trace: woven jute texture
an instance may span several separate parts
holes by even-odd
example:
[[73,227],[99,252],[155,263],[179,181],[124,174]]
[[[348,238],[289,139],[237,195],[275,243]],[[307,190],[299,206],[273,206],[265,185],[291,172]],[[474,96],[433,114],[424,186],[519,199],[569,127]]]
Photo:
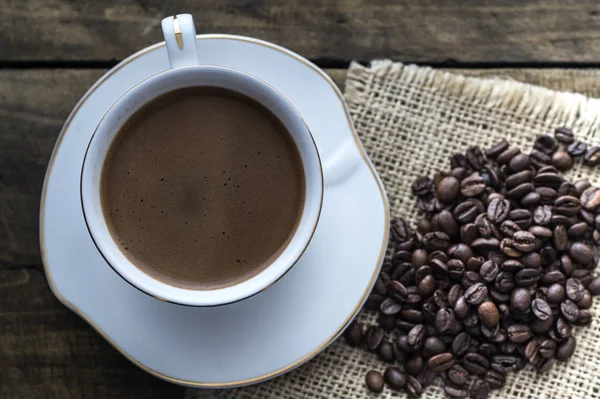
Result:
[[[468,146],[478,145],[485,149],[504,138],[528,152],[538,134],[552,134],[555,127],[570,126],[579,138],[597,146],[600,142],[600,100],[587,98],[577,94],[556,92],[543,88],[501,79],[475,79],[426,68],[379,61],[366,68],[354,63],[349,70],[345,96],[358,133],[385,186],[390,203],[392,216],[401,216],[414,223],[417,217],[416,202],[409,188],[416,177],[422,175],[433,176],[437,170],[448,170],[450,154],[464,152]],[[342,337],[309,363],[279,378],[254,386],[216,392],[189,392],[190,397],[301,399],[342,399],[407,397],[403,394],[386,389],[379,396],[368,392],[364,382],[366,371],[373,369],[383,371],[385,366],[375,355],[347,346]],[[518,373],[510,375],[504,388],[491,394],[495,398],[525,398],[529,399],[560,398],[600,398],[600,322],[596,318],[590,327],[576,329],[577,344],[576,354],[566,363],[557,363],[553,369],[540,376],[529,367]],[[600,185],[600,170],[577,164],[566,176],[573,180],[584,177]],[[438,381],[435,386],[427,387],[424,398],[445,398]],[[373,325],[374,315],[364,311],[358,316],[360,321]],[[592,308],[594,316],[600,315],[600,300]]]

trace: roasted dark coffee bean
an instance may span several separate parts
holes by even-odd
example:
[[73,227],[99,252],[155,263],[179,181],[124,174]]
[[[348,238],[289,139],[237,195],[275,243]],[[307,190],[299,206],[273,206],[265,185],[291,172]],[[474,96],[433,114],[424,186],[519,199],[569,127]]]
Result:
[[488,218],[487,214],[483,213],[478,216],[475,220],[475,224],[477,225],[479,232],[480,237],[488,238],[492,236],[499,236],[499,231],[497,234],[497,228],[495,224]]
[[469,313],[471,309],[470,305],[467,302],[464,297],[465,296],[460,296],[462,297],[459,297],[453,309],[456,316],[462,319],[466,317]]
[[471,399],[487,399],[489,396],[491,389],[492,389],[489,383],[483,380],[478,379],[473,382],[470,388],[469,394]]
[[507,217],[510,211],[510,202],[507,200],[497,199],[493,199],[490,203],[487,208],[487,213],[489,220],[495,223],[500,223],[504,221]]
[[600,164],[600,147],[595,146],[588,148],[588,149],[585,154],[583,159],[584,163],[585,164],[589,166],[595,166]]
[[524,357],[532,363],[540,356],[539,353],[539,341],[535,339],[533,339],[528,342],[524,348],[523,353]]
[[424,367],[422,371],[416,376],[417,380],[422,384],[423,389],[433,384],[437,376],[437,374],[431,371],[426,367]]
[[454,313],[452,309],[446,308],[442,308],[437,312],[436,319],[436,327],[439,331],[443,333],[447,333],[454,330],[456,326],[456,318]]
[[550,224],[552,216],[552,211],[550,207],[546,205],[541,205],[543,206],[539,206],[534,210],[533,215],[533,220],[537,225],[546,226]]
[[410,260],[412,255],[410,251],[404,250],[397,250],[392,258],[392,266],[396,267],[397,266],[402,263],[411,261]]
[[465,155],[468,163],[474,170],[481,170],[484,164],[484,159],[482,150],[478,146],[474,146],[468,148]]
[[504,182],[507,190],[510,190],[522,184],[527,183],[531,183],[534,176],[531,170],[524,170],[517,173],[512,174],[506,178],[505,182]]
[[489,369],[490,365],[489,361],[485,357],[478,353],[467,353],[462,359],[462,364],[464,368],[468,371],[473,374],[480,375],[484,375],[487,371]]
[[568,338],[557,347],[555,354],[556,359],[560,361],[567,361],[574,353],[576,346],[576,338],[572,336]]
[[392,297],[397,301],[402,302],[406,301],[406,300],[408,296],[408,291],[406,287],[400,282],[395,280],[393,280],[389,283],[388,288],[389,292]]
[[547,333],[552,326],[554,322],[554,318],[552,317],[547,320],[543,321],[538,319],[535,319],[530,322],[530,326],[533,332],[537,334],[543,334]]
[[548,135],[541,135],[536,138],[534,144],[534,148],[539,151],[547,155],[551,155],[557,150],[558,146],[556,140],[552,137]]
[[470,347],[471,343],[471,339],[470,335],[466,332],[460,332],[454,339],[451,346],[453,353],[457,356],[461,356],[467,353]]
[[558,260],[558,254],[555,248],[554,248],[550,246],[545,246],[540,252],[541,259],[542,261],[542,265],[547,267],[551,265],[553,263]]
[[442,211],[434,215],[431,220],[432,224],[432,229],[441,231],[447,234],[452,237],[457,237],[461,228],[451,212],[447,210],[442,210]]
[[514,277],[512,273],[508,272],[500,272],[496,278],[494,283],[494,287],[500,292],[505,293],[510,293],[513,289],[515,285]]
[[538,349],[541,356],[546,358],[550,358],[554,356],[556,349],[557,345],[556,345],[555,341],[554,341],[550,339],[542,339],[544,340],[540,341]]
[[450,157],[451,168],[454,169],[460,167],[467,167],[467,161],[465,155],[460,153],[456,153]]
[[492,370],[488,370],[485,375],[485,376],[484,380],[489,384],[492,389],[499,389],[503,387],[505,385],[506,379],[505,373],[500,373],[496,371]]
[[569,196],[562,196],[557,198],[554,204],[553,211],[558,214],[561,214],[567,216],[573,216],[578,215],[581,209],[581,203],[580,199],[575,197]]
[[512,240],[514,248],[519,251],[524,252],[532,252],[535,248],[535,242],[536,236],[528,231],[517,231],[513,236]]
[[389,363],[393,362],[395,358],[394,355],[393,346],[390,342],[386,341],[383,341],[377,350],[377,355],[379,359],[385,362]]
[[506,220],[500,224],[500,231],[504,236],[508,237],[512,237],[516,232],[521,230],[521,228],[514,222],[510,220]]
[[564,151],[558,151],[553,154],[551,159],[552,165],[561,171],[565,171],[569,169],[573,166],[574,162],[573,158],[568,152]]
[[532,222],[532,216],[531,212],[525,209],[515,209],[510,212],[508,218],[517,224],[523,230],[527,229],[531,226]]
[[566,251],[568,248],[568,236],[566,227],[562,225],[559,225],[554,228],[553,235],[553,241],[555,248],[559,251]]
[[493,237],[489,238],[477,238],[471,243],[471,247],[476,251],[485,252],[499,248],[500,244],[499,240]]
[[408,335],[401,335],[397,338],[396,343],[396,347],[406,353],[414,353],[415,351],[414,347],[408,343]]
[[496,144],[486,151],[486,157],[490,159],[494,159],[498,157],[501,153],[508,149],[509,145],[509,144],[506,140],[502,140]]
[[414,194],[419,197],[424,197],[429,196],[432,192],[433,194],[434,186],[433,180],[426,176],[419,176],[414,182],[411,187]]
[[388,315],[394,315],[398,314],[401,310],[401,305],[396,302],[391,298],[387,298],[381,303],[380,308],[381,313]]
[[439,289],[435,291],[432,300],[433,298],[433,303],[439,308],[445,308],[449,306],[449,303],[447,299],[447,294],[445,290]]
[[436,355],[444,352],[446,347],[445,343],[438,337],[428,337],[424,342],[421,352],[422,356],[426,359],[428,359]]
[[[426,275],[418,284],[418,294],[423,298],[427,298],[431,296],[436,289],[436,282],[433,276],[431,275]],[[424,266],[422,267],[426,267],[428,266]]]
[[540,195],[541,204],[551,204],[555,201],[557,197],[557,193],[555,189],[548,187],[538,187],[534,190]]
[[349,345],[354,347],[362,345],[363,341],[363,329],[361,325],[355,321],[353,321],[344,332],[344,336],[346,341]]
[[579,316],[579,317],[574,323],[574,325],[579,326],[586,326],[590,325],[592,320],[592,316],[591,312],[587,309],[580,309]]
[[479,305],[484,301],[488,294],[487,288],[484,284],[480,283],[475,283],[466,289],[464,296],[467,302],[472,305]]
[[492,359],[491,366],[492,370],[502,374],[506,374],[516,370],[518,365],[518,359],[516,356],[506,355],[495,355]]
[[531,192],[527,194],[522,198],[521,197],[520,203],[522,207],[527,207],[527,208],[539,205],[541,202],[541,196],[539,193],[535,192]]
[[579,309],[576,304],[572,301],[568,299],[565,299],[560,305],[560,309],[561,313],[565,318],[571,322],[575,322],[578,319],[579,315]]
[[411,375],[415,376],[419,374],[423,368],[424,364],[424,362],[423,358],[419,355],[414,355],[408,359],[404,365],[405,369],[406,372]]
[[444,391],[448,397],[453,398],[466,398],[469,394],[469,392],[468,387],[464,387],[456,386],[450,384],[446,384],[444,387]]
[[384,296],[380,295],[376,293],[371,293],[373,294],[370,294],[365,303],[364,308],[368,310],[378,310],[382,301],[384,300]]
[[386,331],[391,331],[395,328],[396,316],[394,315],[386,315],[382,313],[379,313],[378,317],[378,321],[377,321],[380,327],[381,327]]
[[530,154],[530,162],[533,167],[537,169],[540,169],[547,165],[551,163],[551,157],[537,150],[533,150]]
[[462,226],[460,230],[460,237],[462,242],[468,245],[470,245],[477,237],[478,239],[478,229],[476,225],[472,223],[468,223],[468,224]]
[[532,183],[524,183],[515,187],[509,191],[507,192],[506,197],[509,199],[516,200],[514,201],[519,200],[534,190],[534,187]]
[[423,323],[423,314],[421,310],[417,309],[405,309],[400,312],[399,317],[402,319],[412,323],[418,324]]
[[582,265],[586,265],[590,263],[593,259],[593,250],[590,245],[583,242],[574,242],[571,246],[569,250],[569,254],[572,260],[577,263]]
[[453,245],[449,248],[448,247],[447,253],[449,256],[459,260],[465,263],[473,256],[473,252],[471,248],[467,245],[462,243],[457,244]]
[[408,357],[407,352],[403,351],[397,344],[393,346],[394,359],[400,364],[403,364],[406,360]]
[[454,364],[454,358],[453,353],[445,352],[434,356],[429,359],[427,363],[430,370],[434,372],[438,372],[450,369]]
[[559,304],[565,297],[565,290],[563,285],[558,283],[556,283],[549,286],[547,291],[546,298],[549,304],[554,305]]
[[501,153],[498,155],[497,160],[500,165],[508,164],[513,157],[521,153],[521,149],[514,147],[512,147],[505,150]]
[[526,269],[520,270],[515,273],[514,278],[515,285],[518,287],[530,287],[534,285],[539,281],[541,273],[540,269],[531,269]]
[[572,278],[576,278],[585,286],[583,287],[589,288],[589,286],[592,280],[593,280],[593,276],[591,270],[578,269],[580,270],[574,270],[571,276]]
[[447,377],[449,381],[456,385],[463,385],[467,383],[469,379],[469,374],[467,370],[459,364],[456,364],[450,368],[447,373]]
[[592,186],[583,191],[580,197],[581,204],[586,210],[593,211],[600,206],[600,189]]
[[481,268],[481,267],[485,260],[482,256],[478,256],[476,257],[472,257],[466,264],[466,269],[469,271],[478,272]]
[[582,309],[589,309],[593,305],[593,301],[592,296],[588,290],[586,290],[585,294],[581,300],[577,302],[577,305],[580,309],[580,314]]
[[534,316],[540,320],[545,320],[549,319],[552,315],[552,310],[547,302],[544,299],[538,298],[531,301],[531,309]]
[[447,300],[450,307],[454,307],[459,298],[464,292],[464,291],[460,284],[454,284],[448,291]]
[[557,190],[557,194],[560,196],[570,196],[578,198],[580,194],[574,184],[567,181],[566,181],[561,184]]
[[573,142],[574,140],[574,134],[572,130],[566,127],[560,127],[555,129],[555,133],[554,134],[557,141],[564,144],[569,144]]
[[590,291],[591,295],[595,296],[600,295],[600,276],[596,277],[597,278],[592,279],[588,286],[588,290]]
[[508,327],[507,332],[507,336],[510,341],[516,343],[524,343],[531,339],[532,335],[531,329],[528,325],[522,324],[515,324]]
[[504,238],[500,243],[500,250],[508,256],[511,257],[518,257],[522,256],[523,253],[516,248],[515,249],[515,244],[513,240],[509,238]]
[[591,183],[586,179],[582,179],[577,181],[574,183],[574,186],[579,196],[588,188],[591,187]]
[[496,326],[489,328],[484,325],[481,326],[481,335],[489,339],[491,339],[498,335],[500,332],[500,326],[498,323]]
[[436,200],[434,196],[430,195],[431,196],[421,197],[417,200],[417,205],[419,209],[419,210],[428,215],[432,214],[436,209]]
[[479,273],[483,281],[490,283],[494,281],[499,273],[500,269],[497,264],[490,260],[484,262],[479,271]]
[[514,173],[520,172],[524,170],[528,170],[530,166],[530,159],[528,155],[521,153],[512,158],[509,163],[509,169]]
[[531,305],[531,294],[528,288],[516,288],[511,294],[510,302],[510,306],[512,310],[519,313],[523,313],[528,312]]
[[423,249],[416,249],[412,254],[410,260],[411,263],[413,267],[417,268],[426,264],[428,260],[428,255],[429,255],[427,251]]
[[460,182],[456,178],[451,176],[447,176],[442,179],[437,185],[436,190],[436,195],[439,200],[446,203],[452,203],[456,198],[460,190]]
[[490,301],[487,301],[478,306],[478,316],[481,323],[485,326],[489,328],[495,327],[499,322],[500,315],[498,309],[494,303]]
[[555,362],[555,359],[542,359],[536,366],[538,373],[545,373],[550,370],[553,366]]
[[455,207],[453,212],[455,217],[457,221],[464,224],[473,221],[478,214],[483,210],[483,205],[480,201],[476,201],[472,199],[466,201],[459,204]]
[[364,342],[366,349],[370,351],[374,351],[378,348],[382,341],[384,336],[384,331],[381,327],[377,326],[373,326],[366,330],[364,337]]
[[569,238],[579,238],[585,236],[587,232],[588,234],[589,228],[588,223],[584,222],[580,222],[574,224],[568,228],[568,234]]
[[554,214],[551,221],[551,226],[553,226],[562,225],[567,227],[573,224],[574,223],[573,218],[575,217],[568,217],[564,215]]
[[401,372],[399,368],[395,367],[390,367],[385,370],[383,377],[384,380],[391,389],[396,390],[400,390],[405,387],[407,382],[407,378],[404,373]]
[[408,395],[419,396],[423,391],[423,389],[421,383],[414,377],[409,375],[407,378],[406,387],[406,391],[410,394]]
[[563,284],[564,284],[565,280],[565,277],[563,273],[559,270],[553,270],[544,273],[540,280],[541,284],[545,286],[549,286],[556,283]]
[[391,231],[393,239],[399,242],[403,242],[409,239],[412,233],[410,228],[405,221],[401,218],[396,218],[391,221]]
[[422,347],[426,337],[426,333],[425,328],[423,324],[418,324],[411,329],[408,334],[408,343],[413,349],[417,350]]
[[541,267],[542,265],[542,260],[540,254],[536,252],[526,253],[522,258],[521,256],[520,260],[526,268],[536,269]]
[[379,393],[383,391],[384,385],[384,380],[382,374],[377,371],[372,370],[367,373],[365,378],[366,384],[369,390],[375,393]]
[[466,178],[462,180],[460,184],[461,186],[460,190],[462,194],[466,197],[474,197],[481,194],[484,190],[486,186],[485,182],[479,174],[475,173]]
[[448,267],[446,263],[440,259],[434,259],[429,262],[429,266],[433,275],[435,276],[439,276],[443,277],[448,275]]
[[567,151],[571,156],[576,157],[581,157],[585,155],[587,151],[588,147],[588,145],[582,141],[576,140],[567,146]]
[[445,250],[451,245],[451,241],[449,236],[447,234],[440,231],[431,232],[424,235],[423,240],[423,245],[428,251]]
[[572,330],[572,328],[570,324],[564,318],[560,317],[556,320],[555,329],[555,330],[557,334],[560,338],[565,339],[571,336]]
[[583,297],[585,293],[585,288],[578,279],[570,278],[566,280],[565,288],[566,292],[568,298],[575,302],[580,301]]
[[551,229],[547,227],[536,225],[529,227],[528,232],[534,235],[534,239],[536,238],[547,239],[552,237],[553,233]]

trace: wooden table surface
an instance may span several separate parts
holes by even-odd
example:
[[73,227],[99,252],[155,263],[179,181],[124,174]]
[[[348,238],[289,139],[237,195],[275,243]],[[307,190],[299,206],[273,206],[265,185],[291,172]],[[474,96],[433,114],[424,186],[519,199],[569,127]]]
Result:
[[597,1],[541,0],[438,1],[428,0],[307,0],[292,2],[285,0],[192,0],[182,1],[138,0],[125,2],[73,0],[0,0],[0,193],[0,398],[184,398],[185,389],[159,380],[134,367],[76,315],[60,304],[50,292],[41,263],[38,239],[38,213],[43,178],[53,145],[67,116],[80,97],[106,71],[129,54],[161,40],[160,18],[179,12],[193,13],[199,33],[219,32],[246,35],[272,41],[296,51],[323,67],[342,87],[349,62],[384,58],[451,69],[462,74],[484,76],[499,75],[556,89],[573,91],[600,97],[600,19],[600,6]]

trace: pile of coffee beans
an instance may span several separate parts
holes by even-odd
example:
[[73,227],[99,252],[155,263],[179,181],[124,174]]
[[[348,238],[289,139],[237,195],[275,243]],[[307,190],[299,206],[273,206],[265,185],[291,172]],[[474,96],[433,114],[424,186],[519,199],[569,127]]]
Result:
[[377,325],[366,328],[354,321],[345,332],[346,341],[376,354],[381,361],[388,364],[383,373],[374,369],[366,374],[366,384],[372,392],[381,392],[385,387],[418,395],[437,378],[442,378],[445,393],[452,398],[485,399],[492,389],[500,389],[505,383],[507,373],[520,370],[529,364],[542,373],[548,371],[556,361],[567,361],[576,349],[576,338],[572,335],[574,326],[586,326],[591,324],[593,296],[600,294],[600,278],[593,274],[599,257],[600,231],[600,190],[584,180],[573,183],[566,181],[559,171],[570,169],[577,157],[590,166],[600,164],[600,149],[575,140],[571,129],[558,128],[554,137],[545,134],[535,139],[534,150],[528,155],[504,140],[484,152],[478,147],[469,147],[465,154],[451,155],[449,173],[439,173],[434,180],[422,176],[411,185],[423,216],[414,232],[402,218],[392,220],[391,233],[394,244],[393,256],[385,265],[365,305],[366,310],[378,312]]

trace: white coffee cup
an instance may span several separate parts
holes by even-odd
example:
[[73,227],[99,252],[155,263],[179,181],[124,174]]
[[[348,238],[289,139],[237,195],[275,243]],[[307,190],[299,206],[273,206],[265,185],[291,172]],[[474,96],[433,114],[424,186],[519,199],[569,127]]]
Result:
[[[171,69],[150,77],[127,92],[110,108],[98,125],[89,144],[83,163],[81,179],[81,200],[86,223],[91,236],[99,251],[109,265],[124,279],[142,291],[161,300],[190,306],[212,306],[225,304],[241,300],[264,290],[285,274],[299,259],[312,239],[320,214],[323,196],[323,175],[318,151],[311,133],[299,113],[284,96],[264,81],[242,71],[214,65],[200,65],[197,54],[195,29],[191,14],[182,14],[175,17],[165,18],[162,23]],[[100,185],[102,168],[112,141],[125,122],[141,107],[158,96],[173,90],[192,86],[216,86],[236,91],[256,100],[277,116],[290,133],[299,151],[305,176],[305,199],[298,227],[284,250],[260,273],[235,285],[209,290],[188,289],[171,285],[147,274],[130,261],[122,251],[109,230],[101,204],[101,194]]]

